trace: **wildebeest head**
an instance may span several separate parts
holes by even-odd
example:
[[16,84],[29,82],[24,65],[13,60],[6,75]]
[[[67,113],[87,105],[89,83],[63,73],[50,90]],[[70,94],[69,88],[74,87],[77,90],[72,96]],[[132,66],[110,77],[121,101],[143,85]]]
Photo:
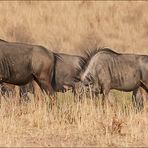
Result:
[[105,52],[103,51],[107,52],[106,51],[110,53],[111,52],[113,52],[108,48],[98,48],[100,49],[96,49],[92,51],[87,52],[87,61],[86,59],[87,63],[85,65],[84,69],[81,75],[81,82],[86,86],[91,86],[91,87],[95,92],[98,91],[98,87],[100,89],[98,85],[97,70],[96,68],[98,67],[97,62],[98,59],[97,54],[99,52]]
[[94,79],[91,73],[90,72],[85,75],[82,75],[81,81],[82,81],[85,86],[93,85],[94,81]]

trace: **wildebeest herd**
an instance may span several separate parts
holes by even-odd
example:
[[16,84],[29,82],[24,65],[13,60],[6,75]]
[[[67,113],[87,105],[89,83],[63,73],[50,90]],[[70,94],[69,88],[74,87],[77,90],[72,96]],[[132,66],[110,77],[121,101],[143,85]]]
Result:
[[83,56],[74,55],[70,55],[62,53],[56,53],[45,48],[45,47],[37,45],[31,45],[22,43],[12,42],[8,42],[0,39],[0,71],[1,93],[3,96],[7,91],[8,95],[10,91],[13,90],[15,85],[18,85],[20,88],[20,97],[24,96],[28,91],[35,92],[31,81],[35,81],[44,92],[49,95],[54,95],[55,92],[65,92],[69,88],[71,88],[75,96],[78,82],[83,86],[87,88],[89,86],[92,90],[95,95],[102,94],[102,103],[104,106],[104,100],[108,98],[109,90],[114,89],[128,92],[132,91],[133,93],[132,97],[134,106],[139,106],[143,105],[143,99],[139,89],[143,88],[147,94],[148,90],[148,55],[124,54],[118,53],[108,48],[97,49],[92,51],[84,51]]

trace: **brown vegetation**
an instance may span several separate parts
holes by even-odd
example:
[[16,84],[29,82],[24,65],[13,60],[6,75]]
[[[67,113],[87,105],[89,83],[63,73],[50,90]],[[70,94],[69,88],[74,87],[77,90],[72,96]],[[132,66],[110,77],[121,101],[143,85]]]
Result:
[[67,2],[32,2],[0,2],[0,17],[1,19],[0,24],[0,28],[1,38],[11,41],[15,41],[26,42],[36,44],[42,44],[48,48],[53,50],[71,53],[79,52],[80,49],[84,49],[96,47],[100,47],[107,46],[118,51],[127,52],[146,53],[148,44],[147,40],[148,34],[147,27],[148,29],[148,20],[147,16],[148,10],[148,2],[134,2],[136,1],[130,2],[110,2],[112,1],[104,2],[91,2],[87,1]]
[[[80,50],[84,50],[89,48],[102,47],[106,46],[120,52],[147,54],[148,46],[147,37],[148,39],[148,3],[140,1],[128,1],[113,2],[109,1],[105,2],[97,1],[99,2],[80,1],[74,2],[62,2],[58,1],[52,2],[38,2],[32,1],[16,2],[0,2],[0,38],[9,41],[16,41],[42,45],[51,50],[69,53],[70,54],[81,54]],[[147,105],[144,110],[145,111],[136,114],[133,109],[131,103],[131,98],[130,94],[115,92],[112,93],[110,97],[114,101],[114,105],[112,108],[108,108],[105,114],[102,113],[102,109],[100,103],[84,97],[83,102],[74,103],[72,94],[68,92],[65,94],[58,94],[58,102],[51,111],[49,107],[49,98],[46,96],[40,96],[45,102],[41,105],[36,106],[34,102],[34,97],[30,96],[31,102],[19,106],[15,104],[16,97],[1,99],[0,118],[0,146],[148,146],[148,122]]]

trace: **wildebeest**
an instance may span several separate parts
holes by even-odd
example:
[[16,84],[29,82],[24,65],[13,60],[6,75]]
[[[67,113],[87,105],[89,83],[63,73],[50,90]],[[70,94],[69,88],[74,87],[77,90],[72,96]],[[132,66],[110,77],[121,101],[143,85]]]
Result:
[[81,66],[83,66],[85,63],[85,61],[83,57],[82,56],[74,55],[70,55],[62,53],[55,53],[57,54],[55,62],[54,73],[53,79],[52,82],[53,89],[57,92],[65,92],[68,88],[72,88],[72,91],[74,92],[74,96],[76,92],[75,90],[76,88],[75,86],[78,81],[80,81],[80,73],[81,71],[79,70]]
[[32,45],[21,43],[9,42],[9,43],[1,39],[0,44],[0,83],[4,83],[3,82],[12,84],[17,85],[24,85],[34,80],[37,82],[41,89],[45,91],[48,94],[52,94],[53,90],[51,84],[53,74],[54,64],[54,55],[53,53],[42,46],[36,45]]
[[139,87],[141,87],[148,91],[148,56],[146,55],[127,54],[123,54],[115,52],[112,50],[108,48],[103,48],[105,49],[98,49],[97,51],[92,57],[88,63],[84,72],[81,77],[81,81],[82,81],[84,85],[93,85],[93,90],[96,92],[102,93],[103,94],[102,101],[103,106],[104,104],[105,98],[107,98],[110,90],[115,89],[127,92],[130,91],[135,91],[135,96],[137,95],[138,91],[137,91]]
[[[0,84],[1,86],[1,94],[4,96],[9,96],[9,94],[13,94],[14,95],[15,94],[16,96],[16,92],[15,85],[7,83],[2,83]],[[32,84],[32,82],[29,83],[25,85],[20,85],[19,88],[19,93],[20,97],[24,97],[25,99],[27,97],[27,93],[30,92],[30,93],[34,93],[34,88]],[[12,43],[1,39],[0,40],[0,44],[5,44],[8,43],[6,44]]]
[[[1,94],[4,96],[9,96],[9,94],[15,94],[15,85],[6,83],[2,83],[0,84],[1,88],[0,86],[1,90]],[[9,43],[7,41],[0,39],[0,44],[7,43]]]
[[[84,63],[84,58],[80,56],[74,55],[70,55],[62,53],[54,53],[55,63],[53,64],[55,64],[53,69],[54,69],[53,73],[52,86],[54,90],[54,91],[59,92],[65,92],[67,88],[69,88],[71,87],[75,95],[75,87],[76,77],[78,77],[80,72],[79,69]],[[30,91],[30,89],[34,89],[31,87],[33,86],[30,82],[29,88],[28,86],[29,89],[26,89],[26,86],[20,86],[20,92],[21,96],[25,96],[23,95],[27,93],[27,91]],[[11,43],[3,40],[0,40],[0,43]],[[32,93],[33,91],[33,90],[31,91]]]

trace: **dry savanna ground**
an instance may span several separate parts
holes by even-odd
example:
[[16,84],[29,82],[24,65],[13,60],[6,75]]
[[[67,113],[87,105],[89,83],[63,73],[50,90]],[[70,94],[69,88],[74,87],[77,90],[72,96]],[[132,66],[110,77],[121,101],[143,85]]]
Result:
[[[115,2],[109,1],[105,2],[101,1],[96,2],[82,1],[72,1],[68,2],[58,1],[42,2],[28,1],[26,2],[16,1],[10,2],[0,2],[0,38],[9,41],[17,41],[27,43],[42,45],[51,50],[59,52],[63,52],[71,54],[81,54],[82,49],[83,50],[99,47],[110,47],[116,51],[123,52],[144,54],[148,54],[148,2],[140,1],[125,1]],[[135,113],[131,103],[131,93],[126,93],[115,91],[111,91],[110,98],[113,102],[113,106],[107,108],[105,113],[102,112],[100,101],[93,98],[88,98],[84,95],[82,102],[74,103],[72,93],[68,92],[64,94],[58,93],[57,102],[51,110],[48,96],[44,96],[39,93],[40,97],[40,101],[36,104],[36,99],[30,93],[30,102],[19,105],[14,102],[18,96],[8,97],[5,98],[1,97],[0,112],[0,146],[74,146],[148,146],[148,108],[146,103],[143,112]]]

